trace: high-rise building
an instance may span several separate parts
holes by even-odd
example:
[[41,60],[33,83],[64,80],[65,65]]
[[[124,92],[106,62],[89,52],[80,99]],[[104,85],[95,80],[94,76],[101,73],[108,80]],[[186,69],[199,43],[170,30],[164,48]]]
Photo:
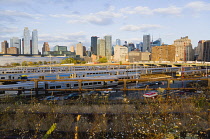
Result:
[[16,47],[18,50],[18,54],[21,54],[21,39],[18,38],[18,37],[14,37],[10,39],[10,47]]
[[32,54],[38,54],[38,32],[35,28],[32,32]]
[[106,35],[105,37],[104,35],[105,43],[105,55],[108,61],[111,59],[112,53],[112,36],[110,35]]
[[121,62],[126,61],[127,61],[128,55],[128,48],[124,46],[122,46],[116,45],[114,48],[114,60],[118,62],[123,61]]
[[50,49],[48,42],[44,42],[42,49],[42,54],[46,54],[44,53],[51,50]]
[[87,56],[86,51],[86,47],[84,45],[83,47],[83,56]]
[[22,42],[21,53],[19,54],[24,54],[24,38],[22,38]]
[[75,52],[75,48],[72,44],[72,46],[70,46],[70,52]]
[[175,61],[175,59],[176,51],[175,53],[176,47],[173,45],[163,45],[161,46],[154,46],[152,47],[151,60],[154,61]]
[[91,39],[91,48],[92,54],[98,55],[97,54],[97,43],[98,37],[96,36],[92,36]]
[[76,43],[76,55],[80,55],[81,59],[83,56],[83,45],[80,41],[77,45]]
[[203,56],[204,48],[204,44],[205,40],[200,40],[198,43],[198,45],[195,53],[196,53],[197,56],[198,54],[197,60],[199,61],[203,61]]
[[151,42],[151,47],[156,46],[161,46],[162,45],[162,41],[160,37],[159,39],[156,40]]
[[7,41],[6,40],[3,42],[1,42],[1,49],[3,54],[7,54],[7,48],[9,48],[9,45]]
[[134,43],[129,43],[128,46],[129,52],[132,51],[136,50],[135,49],[135,47]]
[[121,40],[120,39],[116,39],[116,45],[120,45],[119,46],[121,45]]
[[98,42],[97,45],[97,50],[98,56],[102,56],[102,57],[106,56],[106,50],[105,39],[98,39],[97,42]]
[[178,39],[174,41],[174,46],[176,46],[176,61],[190,61],[194,60],[194,54],[192,48],[191,40],[188,37],[188,36],[184,37],[181,37],[181,39]]
[[24,39],[24,48],[23,51],[24,49],[23,54],[31,54],[30,45],[30,34],[27,26],[26,28],[25,26],[24,31],[24,35],[23,33]]
[[151,52],[150,38],[150,35],[143,35],[143,52],[147,52],[145,51]]
[[203,49],[203,61],[210,62],[210,40],[208,40],[204,42]]

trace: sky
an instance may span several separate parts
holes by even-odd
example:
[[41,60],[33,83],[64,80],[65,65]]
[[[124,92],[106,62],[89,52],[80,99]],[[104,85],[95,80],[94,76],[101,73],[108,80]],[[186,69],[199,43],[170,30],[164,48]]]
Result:
[[71,45],[75,46],[78,42],[82,42],[88,49],[90,46],[91,36],[97,36],[102,38],[106,35],[112,35],[113,46],[115,43],[116,39],[121,39],[121,44],[124,44],[124,41],[135,43],[135,44],[141,42],[144,34],[150,34],[154,40],[161,38],[164,44],[173,44],[174,40],[187,36],[192,40],[193,47],[196,47],[199,40],[210,40],[210,0],[198,0],[200,1],[192,0],[0,0],[0,40],[1,42],[5,40],[9,41],[10,38],[15,37],[22,38],[24,27],[28,27],[30,31],[37,28],[39,39],[39,49],[40,51],[44,42],[48,42],[52,49],[55,45],[68,46],[68,50]]

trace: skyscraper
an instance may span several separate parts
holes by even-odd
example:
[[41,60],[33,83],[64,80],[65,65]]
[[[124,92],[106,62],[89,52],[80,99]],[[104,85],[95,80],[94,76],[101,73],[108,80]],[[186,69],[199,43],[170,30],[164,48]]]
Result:
[[200,40],[198,43],[198,44],[195,54],[199,55],[198,56],[197,60],[199,61],[203,61],[203,56],[204,48],[204,44],[205,40]]
[[38,33],[36,29],[35,28],[32,32],[32,54],[38,54]]
[[80,55],[80,57],[83,57],[83,45],[80,41],[76,46],[76,55]]
[[112,54],[112,36],[111,35],[107,35],[104,37],[105,41],[105,55],[108,61],[109,59],[110,61]]
[[3,54],[7,54],[7,49],[9,46],[8,42],[6,40],[3,42],[1,42],[1,49]]
[[150,35],[143,35],[143,52],[147,52],[145,51],[151,52],[150,39]]
[[24,35],[23,33],[24,39],[24,45],[23,54],[31,54],[30,51],[30,34],[27,26],[26,28],[25,26],[24,31]]
[[98,37],[96,36],[92,36],[91,39],[91,50],[93,54],[97,55],[97,41]]
[[203,61],[210,62],[210,40],[206,40],[204,43],[203,48]]
[[21,39],[18,38],[18,37],[14,37],[10,39],[10,47],[16,47],[18,50],[18,54],[21,54]]
[[152,42],[151,43],[151,47],[156,46],[161,46],[162,42],[161,38],[160,38]]
[[98,41],[97,48],[98,52],[97,50],[98,53],[98,56],[106,56],[106,50],[105,43],[105,39],[98,39],[97,43]]
[[75,52],[75,49],[73,45],[71,46],[70,47],[70,52]]
[[44,53],[51,50],[50,49],[48,42],[44,42],[42,49],[42,54],[46,54]]
[[121,40],[120,39],[116,39],[116,45],[120,45],[119,46],[121,45]]

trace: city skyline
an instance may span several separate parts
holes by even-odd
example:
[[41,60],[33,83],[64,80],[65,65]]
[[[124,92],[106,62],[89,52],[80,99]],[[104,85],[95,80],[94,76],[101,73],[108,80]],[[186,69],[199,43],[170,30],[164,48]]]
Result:
[[[2,0],[0,3],[1,8],[0,13],[1,20],[0,25],[0,41],[9,40],[13,37],[23,38],[22,29],[26,27],[31,29],[36,28],[39,32],[39,49],[40,51],[44,42],[48,42],[51,48],[56,45],[64,45],[69,46],[77,44],[78,42],[82,42],[87,48],[90,48],[91,42],[91,36],[97,36],[101,38],[107,35],[112,35],[113,44],[116,44],[114,40],[119,39],[123,42],[126,41],[136,43],[142,42],[144,34],[149,34],[153,37],[153,41],[161,37],[164,43],[173,45],[173,41],[183,36],[188,36],[192,41],[193,47],[197,46],[199,40],[209,40],[208,35],[210,31],[208,27],[209,14],[210,10],[209,11],[210,2],[206,0],[195,1],[189,0],[184,1],[180,0],[174,1],[167,1],[161,0],[157,2],[153,0],[147,1],[139,0],[125,1],[127,0],[100,1],[92,0],[94,1],[82,0],[84,1],[72,0],[52,1],[48,0],[32,2],[33,1],[19,0],[16,1],[12,0]],[[56,11],[53,7],[56,7]]]

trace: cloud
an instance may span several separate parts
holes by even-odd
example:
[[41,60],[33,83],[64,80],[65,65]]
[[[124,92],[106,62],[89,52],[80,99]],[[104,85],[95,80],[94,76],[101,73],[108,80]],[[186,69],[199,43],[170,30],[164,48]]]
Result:
[[52,17],[58,18],[62,17],[71,19],[66,22],[72,24],[85,23],[89,23],[97,25],[109,25],[113,23],[114,23],[114,19],[117,18],[123,17],[123,14],[122,13],[118,13],[115,11],[115,7],[111,6],[110,5],[107,11],[100,11],[95,13],[91,13],[83,15],[73,14],[57,14],[49,15]]
[[16,27],[10,27],[12,28],[6,27],[0,27],[0,31],[1,29],[0,34],[9,34],[16,33],[20,30]]
[[11,10],[1,10],[0,13],[0,17],[3,23],[4,22],[11,23],[13,24],[18,21],[19,21],[20,18],[25,19],[38,19],[43,15],[37,14],[31,14],[24,12],[17,11]]
[[173,6],[171,6],[167,8],[158,8],[153,10],[154,12],[162,14],[176,15],[180,15],[182,12],[182,8],[177,7]]
[[90,15],[86,17],[86,20],[90,23],[98,25],[108,25],[113,23],[113,19],[110,17],[102,17],[95,15]]
[[142,32],[154,29],[162,28],[161,27],[160,25],[150,24],[143,24],[141,25],[137,25],[139,26],[133,25],[126,25],[120,28],[120,30],[127,31],[144,31]]
[[210,7],[209,9],[210,5],[210,3],[205,2],[201,1],[196,1],[188,3],[185,7],[187,8],[191,8],[192,10],[199,11],[210,11]]
[[78,32],[74,33],[63,33],[55,35],[49,34],[40,34],[39,37],[39,41],[44,42],[78,42],[82,40],[85,40],[86,34],[85,36],[85,32]]
[[75,14],[50,14],[49,16],[57,18],[61,17],[70,18],[77,18],[81,17]]
[[145,15],[149,15],[153,14],[153,12],[150,8],[146,7],[138,6],[138,7],[131,8],[133,7],[127,7],[120,9],[120,12],[126,14],[138,14]]

